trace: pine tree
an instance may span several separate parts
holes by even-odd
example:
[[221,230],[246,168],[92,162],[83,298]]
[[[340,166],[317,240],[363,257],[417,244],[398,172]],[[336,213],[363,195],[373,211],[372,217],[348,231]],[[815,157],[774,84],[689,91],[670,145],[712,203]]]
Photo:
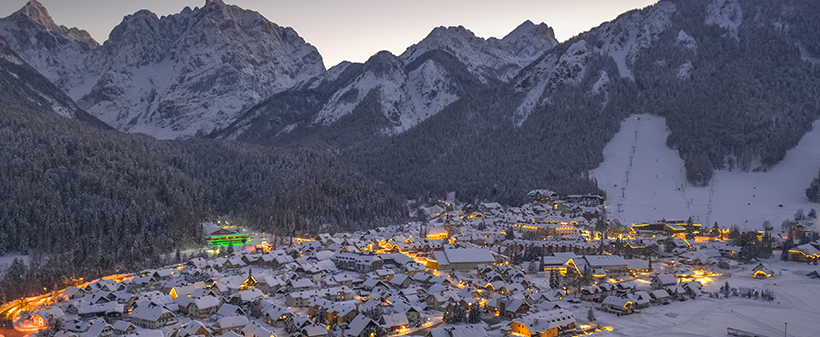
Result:
[[474,304],[472,305],[471,305],[469,313],[467,322],[471,324],[475,324],[480,322],[481,320],[480,313],[480,309],[478,304]]
[[289,316],[285,321],[284,328],[285,332],[289,334],[293,334],[297,332],[299,330],[296,326],[292,316]]
[[455,307],[455,314],[453,318],[455,324],[456,323],[462,323],[466,321],[467,319],[467,313],[465,308],[461,305],[456,304]]
[[505,233],[505,239],[508,240],[513,240],[517,237],[516,236],[513,229],[511,228],[509,228]]
[[596,319],[593,308],[591,307],[588,308],[587,316],[587,320],[591,322],[597,321],[596,320]]
[[785,261],[788,260],[789,255],[788,251],[794,246],[792,240],[785,240],[782,245],[781,248],[781,260]]
[[558,278],[556,274],[557,270],[553,269],[550,272],[550,286],[552,289],[556,289],[559,288],[559,282]]
[[588,265],[585,265],[584,270],[581,281],[581,284],[585,286],[591,285],[593,283],[593,279],[592,270]]
[[326,313],[324,308],[320,307],[315,311],[314,318],[314,322],[318,324],[325,325],[327,322]]

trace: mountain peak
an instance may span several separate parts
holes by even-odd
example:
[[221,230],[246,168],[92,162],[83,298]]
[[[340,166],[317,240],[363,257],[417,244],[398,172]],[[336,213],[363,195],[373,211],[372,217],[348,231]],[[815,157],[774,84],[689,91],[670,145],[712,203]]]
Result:
[[57,27],[47,10],[41,3],[35,0],[31,0],[17,12],[20,15],[27,17],[33,21],[46,27],[51,29]]
[[225,6],[225,3],[221,0],[206,0],[205,5],[205,6],[214,5],[221,6]]
[[536,37],[542,40],[558,42],[555,38],[553,29],[543,22],[537,25],[530,20],[526,20],[501,40],[506,41],[513,42],[519,39],[523,36],[529,36]]

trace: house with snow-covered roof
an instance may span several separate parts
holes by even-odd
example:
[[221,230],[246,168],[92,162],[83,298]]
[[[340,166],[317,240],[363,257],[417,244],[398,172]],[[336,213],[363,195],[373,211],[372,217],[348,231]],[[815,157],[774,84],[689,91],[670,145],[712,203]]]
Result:
[[302,328],[300,332],[302,336],[307,337],[322,337],[327,336],[329,331],[324,325],[318,324],[311,324]]
[[788,259],[792,261],[805,262],[809,262],[816,261],[820,260],[820,242],[812,242],[794,247],[788,250]]
[[376,330],[381,329],[378,323],[367,317],[363,315],[358,315],[353,321],[348,324],[348,327],[345,331],[345,336],[350,337],[370,337],[370,332]]
[[557,336],[562,331],[575,328],[575,317],[571,312],[561,309],[544,311],[518,318],[510,322],[510,331],[516,334],[531,337],[548,337]]
[[219,319],[214,327],[215,331],[220,335],[224,335],[226,332],[231,331],[238,333],[249,323],[247,316],[231,316],[229,317],[224,317]]
[[678,280],[675,275],[669,274],[659,274],[652,278],[651,283],[652,289],[664,289],[668,287],[675,286]]
[[658,290],[654,290],[649,293],[653,303],[658,304],[665,304],[669,302],[670,298],[670,296],[666,289],[659,289]]
[[495,257],[490,250],[482,248],[467,249],[461,248],[446,248],[439,251],[434,251],[434,259],[428,259],[428,267],[434,269],[442,271],[464,271],[476,269],[479,265],[486,264],[494,264],[496,261]]
[[117,320],[112,326],[114,335],[120,336],[123,335],[134,334],[136,331],[136,326],[129,322],[122,320]]
[[267,324],[280,328],[285,326],[285,321],[290,317],[294,316],[293,312],[288,308],[284,308],[266,300],[261,302],[262,310],[262,316]]
[[211,330],[202,323],[198,321],[194,320],[181,326],[171,337],[178,337],[199,336],[210,337],[212,334]]
[[216,314],[223,301],[211,295],[198,298],[183,296],[178,297],[175,301],[179,306],[180,311],[191,317],[195,317],[199,318],[206,317]]
[[383,261],[379,256],[369,253],[361,254],[346,252],[337,252],[331,259],[339,269],[355,271],[364,274],[380,268],[383,266]]
[[165,326],[175,321],[173,313],[169,310],[161,306],[155,305],[147,305],[143,306],[139,306],[132,311],[129,315],[132,323],[137,326],[148,329],[157,329]]
[[380,318],[379,323],[383,326],[387,327],[388,332],[394,332],[399,331],[408,327],[409,323],[408,319],[404,313],[396,313],[392,314],[388,314],[384,315]]
[[633,313],[634,309],[633,308],[634,303],[630,299],[616,296],[608,296],[601,302],[602,308],[609,312],[615,313],[620,316]]

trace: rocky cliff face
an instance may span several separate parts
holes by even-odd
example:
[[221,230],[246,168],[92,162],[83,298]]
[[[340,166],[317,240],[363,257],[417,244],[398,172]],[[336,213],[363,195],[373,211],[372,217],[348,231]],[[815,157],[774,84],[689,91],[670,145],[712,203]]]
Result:
[[[273,103],[255,108],[253,113],[243,117],[235,125],[256,125],[256,127],[233,127],[220,134],[226,137],[253,139],[280,137],[285,134],[298,139],[300,134],[314,135],[328,132],[320,130],[328,128],[340,133],[360,133],[359,138],[386,135],[397,135],[432,117],[469,92],[508,81],[522,69],[557,44],[552,29],[545,24],[536,25],[528,20],[502,39],[493,38],[485,39],[477,37],[464,27],[436,27],[422,42],[408,48],[402,55],[397,56],[385,51],[376,54],[363,64],[353,68],[343,63],[288,96],[312,97],[312,107],[300,110],[300,118],[283,119],[282,109],[272,109]],[[319,83],[336,82],[331,89],[326,88],[318,99],[314,95]],[[346,73],[348,79],[340,82],[331,78]],[[257,112],[268,109],[268,114]],[[255,118],[260,122],[249,121]],[[249,130],[249,134],[241,135]]]
[[184,138],[226,127],[244,110],[273,94],[282,91],[323,72],[325,67],[317,50],[301,38],[293,29],[276,25],[257,13],[215,0],[208,0],[203,8],[185,8],[181,13],[160,18],[149,11],[143,10],[128,16],[112,32],[108,41],[99,47],[84,31],[57,27],[40,4],[32,0],[23,9],[0,21],[0,34],[15,37],[11,45],[25,59],[79,103],[85,109],[117,129],[128,132],[141,132],[160,138]]

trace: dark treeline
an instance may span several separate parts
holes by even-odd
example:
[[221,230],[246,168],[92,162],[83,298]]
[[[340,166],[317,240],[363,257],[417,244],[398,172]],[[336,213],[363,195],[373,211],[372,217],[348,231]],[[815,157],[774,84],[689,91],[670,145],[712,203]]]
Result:
[[[288,148],[272,149],[237,142],[207,140],[159,141],[146,136],[121,134],[62,117],[31,105],[6,76],[1,78],[8,92],[0,98],[0,213],[0,255],[12,251],[32,254],[33,266],[23,274],[35,289],[50,288],[64,278],[97,276],[118,270],[128,270],[162,264],[161,255],[202,243],[201,220],[227,214],[252,227],[279,234],[357,229],[396,222],[403,217],[402,203],[388,191],[375,185],[330,153]],[[6,298],[22,295],[8,293],[14,286],[0,285]]]
[[[553,99],[549,104],[535,110],[521,127],[516,127],[510,117],[522,100],[510,87],[501,85],[470,93],[419,125],[398,136],[367,142],[347,153],[348,158],[366,173],[394,188],[398,193],[409,196],[436,196],[454,190],[462,200],[490,200],[513,204],[523,202],[525,194],[534,188],[546,186],[562,194],[602,193],[584,173],[594,168],[603,160],[602,149],[618,130],[620,120],[630,113],[632,105],[624,99],[634,94],[634,84],[616,77],[610,84],[611,92],[594,95],[578,90],[574,85],[561,82],[555,84]],[[608,72],[617,73],[614,62],[607,58],[593,56],[589,63]],[[583,77],[580,86],[589,87],[600,77],[599,72],[590,71]]]

